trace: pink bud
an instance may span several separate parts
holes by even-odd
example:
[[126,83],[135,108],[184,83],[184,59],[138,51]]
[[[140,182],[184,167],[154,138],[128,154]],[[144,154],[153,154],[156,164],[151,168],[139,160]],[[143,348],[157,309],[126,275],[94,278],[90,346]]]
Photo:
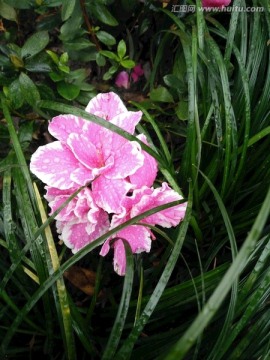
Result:
[[120,88],[121,87],[128,89],[130,86],[129,80],[129,76],[127,72],[125,71],[121,71],[116,77],[115,81],[115,85]]
[[202,3],[203,7],[214,7],[221,8],[225,6],[228,6],[231,2],[231,0],[202,0]]
[[134,68],[131,74],[131,76],[134,82],[137,82],[142,75],[144,75],[144,71],[141,65],[142,64],[137,64]]

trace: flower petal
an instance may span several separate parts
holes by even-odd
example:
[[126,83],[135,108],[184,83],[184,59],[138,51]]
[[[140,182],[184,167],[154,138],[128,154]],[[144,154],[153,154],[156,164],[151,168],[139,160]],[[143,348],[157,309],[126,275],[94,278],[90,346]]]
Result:
[[68,221],[70,222],[65,223],[62,230],[62,234],[59,239],[62,239],[66,246],[73,250],[71,252],[75,253],[82,248],[91,242],[91,238],[87,232],[87,222],[72,222]]
[[[131,134],[134,134],[135,128],[135,127],[140,120],[141,118],[141,114],[143,114],[139,111],[137,112],[128,112],[117,116],[113,119],[110,122]],[[120,135],[111,131],[107,130],[107,132],[110,132],[112,137],[110,147],[110,151],[116,153],[128,140]]]
[[83,164],[86,168],[91,169],[102,167],[104,164],[104,160],[102,154],[100,154],[97,150],[97,148],[93,145],[89,139],[83,135],[73,133],[71,134],[70,134],[67,140],[67,143],[74,155],[78,160],[79,162]]
[[74,156],[72,152],[64,145],[58,141],[56,141],[49,144],[39,147],[36,151],[32,156],[30,164],[30,170],[40,179],[46,184],[52,187],[57,188],[62,190],[71,188],[76,187],[75,183],[71,179],[70,174],[81,166],[78,161]]
[[99,217],[99,225],[93,231],[93,226],[89,222],[71,221],[60,224],[58,224],[58,230],[62,231],[62,235],[58,237],[64,241],[64,242],[67,247],[71,248],[73,253],[75,253],[99,237],[108,231],[109,227],[108,215],[102,211]]
[[45,195],[44,196],[45,199],[49,202],[54,200],[56,196],[60,196],[67,195],[69,196],[76,191],[76,189],[72,189],[62,190],[52,187],[48,186],[45,186],[45,188],[47,191]]
[[71,173],[70,177],[74,182],[78,186],[84,186],[89,184],[94,178],[93,172],[80,164],[79,164],[78,168]]
[[55,117],[54,117],[50,123],[49,124],[48,129],[51,134],[52,135],[59,140],[65,143],[66,143],[68,137],[70,133],[78,133],[78,134],[82,132],[83,126],[87,121],[76,116],[72,115],[60,115]]
[[134,134],[135,128],[141,119],[142,115],[142,112],[140,111],[132,112],[134,111],[128,111],[124,113],[122,113],[114,117],[110,122],[124,130],[130,133],[130,134]]
[[[117,237],[120,237],[126,240],[129,244],[133,253],[149,252],[151,248],[151,231],[145,227],[137,225],[133,225],[122,230],[117,234]],[[126,255],[123,242],[120,239],[113,243],[114,253],[114,261],[113,259],[114,267],[114,271],[121,276],[125,275],[126,269]]]
[[120,71],[122,72],[118,73],[115,79],[115,85],[118,87],[122,87],[126,89],[128,89],[130,86],[129,80],[129,76],[127,72],[125,71]]
[[[133,207],[129,216],[133,217],[146,211],[158,206],[174,201],[181,200],[182,196],[170,188],[167,183],[163,183],[161,188],[151,189],[153,194],[146,193],[146,190],[137,204],[133,206]],[[161,211],[154,214],[142,220],[142,221],[151,225],[159,225],[167,228],[178,225],[179,222],[184,218],[186,210],[187,203],[183,203]]]
[[85,110],[90,113],[103,118],[110,121],[113,118],[117,115],[121,114],[119,113],[127,112],[127,109],[118,95],[112,92],[108,92],[110,93],[102,93],[97,95],[97,96],[90,100]]
[[[75,219],[76,217],[74,213],[74,211],[76,203],[76,199],[74,197],[60,212],[55,218],[56,220],[65,221],[71,221]],[[49,205],[51,209],[50,215],[57,210],[58,210],[61,205],[68,199],[70,195],[60,195],[54,198],[54,200],[49,202]]]
[[110,213],[117,213],[121,212],[121,203],[123,199],[128,192],[131,188],[131,184],[126,181],[121,179],[108,179],[102,175],[93,181],[92,186],[92,192],[95,203],[104,210]]
[[139,225],[133,225],[127,227],[120,231],[114,236],[117,237],[122,238],[126,240],[129,244],[133,253],[149,252],[151,248],[151,232],[147,227]]
[[112,179],[123,179],[134,173],[143,165],[144,157],[141,151],[141,147],[138,143],[126,141],[124,145],[114,154],[114,165],[110,170],[106,172],[106,177]]
[[[133,185],[136,185],[137,188],[141,188],[142,186],[146,186],[151,187],[153,184],[156,178],[158,169],[158,165],[156,159],[143,150],[142,151],[142,152],[144,156],[144,160],[143,164],[134,174],[130,176],[130,180]],[[145,136],[145,135],[142,134],[136,137],[145,143],[145,144],[149,146],[149,145]]]

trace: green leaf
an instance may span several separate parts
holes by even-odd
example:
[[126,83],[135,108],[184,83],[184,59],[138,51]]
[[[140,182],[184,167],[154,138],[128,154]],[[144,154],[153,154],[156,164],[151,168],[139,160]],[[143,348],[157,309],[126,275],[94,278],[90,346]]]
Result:
[[132,290],[134,272],[133,267],[134,267],[132,251],[128,242],[123,240],[125,249],[125,253],[127,265],[123,288],[121,299],[118,309],[117,315],[112,329],[111,334],[103,354],[102,360],[108,360],[113,359],[115,353],[121,337],[129,307]]
[[57,54],[50,50],[46,50],[46,52],[51,58],[56,65],[58,65],[59,61],[59,59],[57,55]]
[[31,72],[48,72],[52,71],[52,69],[49,63],[50,62],[50,58],[48,56],[45,52],[41,52],[43,53],[38,54],[35,56],[28,58],[26,58],[25,63],[25,69]]
[[82,82],[86,79],[88,75],[86,69],[80,68],[82,69],[79,69],[71,71],[68,77],[68,79],[70,83],[74,83],[78,84]]
[[10,56],[10,60],[14,66],[15,68],[19,69],[24,67],[24,63],[22,59],[16,55],[15,54],[11,54]]
[[133,60],[123,60],[119,63],[125,68],[130,69],[134,68],[136,64],[135,63]]
[[182,81],[176,76],[172,74],[168,74],[163,77],[164,82],[167,86],[177,90],[178,91],[182,92],[186,90],[186,88]]
[[96,55],[96,61],[97,65],[101,67],[104,66],[105,66],[106,62],[106,60],[104,56],[100,53],[98,52]]
[[84,82],[83,81],[80,85],[80,90],[83,91],[91,92],[95,90],[95,86],[91,84]]
[[65,49],[65,50],[69,52],[70,50],[75,51],[85,50],[91,48],[95,48],[95,45],[87,39],[82,37],[75,38],[75,39],[71,41],[65,41],[64,45]]
[[139,33],[139,37],[140,36],[147,32],[147,31],[151,25],[151,23],[149,19],[148,18],[144,18],[140,25],[138,35]]
[[188,102],[183,100],[179,102],[176,108],[175,112],[177,116],[180,120],[187,120],[188,118]]
[[116,19],[107,8],[107,7],[95,1],[91,3],[91,10],[95,18],[102,22],[103,23],[110,26],[116,26],[118,25],[118,21]]
[[33,129],[33,125],[34,125],[33,121],[27,121],[27,122],[21,125],[19,129],[19,133],[18,134],[19,140],[21,144],[26,143],[30,143],[32,139]]
[[14,109],[18,109],[23,105],[24,99],[21,89],[19,79],[15,79],[10,85],[8,89],[8,97],[11,101],[11,107]]
[[61,36],[60,34],[60,39],[65,42],[70,41],[81,36],[82,32],[81,26],[83,22],[83,18],[81,9],[80,5],[80,1],[75,1],[75,3],[73,11],[71,15],[65,23],[61,26],[60,30]]
[[11,6],[1,0],[0,3],[0,16],[4,17],[3,18],[8,20],[17,22],[17,15],[15,9]]
[[40,99],[40,95],[36,86],[29,76],[24,73],[21,73],[19,77],[19,80],[22,94],[26,102],[33,106],[35,106],[38,100],[39,101]]
[[25,69],[29,71],[30,72],[35,72],[39,73],[44,72],[42,73],[50,72],[52,70],[49,64],[45,62],[26,62],[25,67]]
[[117,49],[117,53],[119,58],[122,59],[123,59],[124,55],[125,57],[126,51],[126,45],[124,40],[121,40],[118,44]]
[[[269,215],[270,209],[270,189],[269,189],[251,230],[248,235],[233,263],[207,302],[202,310],[180,339],[177,342],[173,347],[166,358],[166,360],[183,359],[186,354],[198,337],[205,329],[227,295],[233,283],[241,273],[252,251],[255,247],[257,241],[263,229]],[[210,186],[210,181],[208,179],[209,184]]]
[[65,72],[63,73],[69,74],[70,73],[70,69],[69,66],[63,65],[60,63],[59,63],[58,67],[60,71]]
[[120,59],[119,58],[116,54],[110,51],[103,50],[102,49],[99,53],[104,56],[112,60],[114,60],[118,62],[119,62]]
[[76,0],[62,0],[62,6],[61,15],[62,21],[66,21],[72,14],[76,3]]
[[62,54],[61,55],[59,59],[59,62],[64,65],[66,65],[68,63],[69,57],[67,52],[65,52]]
[[65,77],[65,75],[64,74],[60,74],[55,72],[51,72],[50,74],[49,72],[49,75],[52,81],[57,82],[62,81]]
[[62,81],[58,83],[57,84],[57,90],[60,95],[67,100],[73,100],[78,96],[80,92],[80,88],[77,86],[73,84],[69,84],[63,81]]
[[99,41],[108,46],[112,46],[112,45],[116,44],[116,40],[112,35],[107,32],[103,31],[98,31],[96,34],[97,37]]
[[165,87],[161,86],[157,88],[152,90],[150,93],[150,98],[152,101],[161,102],[167,102],[169,103],[174,101],[172,96],[169,91]]
[[16,9],[30,9],[32,5],[32,1],[30,0],[19,0],[21,1],[15,0],[5,0],[6,3],[11,6],[15,8]]
[[104,80],[106,81],[112,78],[112,75],[108,70],[105,74],[104,72],[103,79]]
[[49,42],[49,36],[47,31],[39,31],[41,32],[37,32],[34,34],[29,38],[27,40],[23,46],[21,51],[21,55],[23,58],[26,57],[31,57],[37,54],[43,50],[47,45]]

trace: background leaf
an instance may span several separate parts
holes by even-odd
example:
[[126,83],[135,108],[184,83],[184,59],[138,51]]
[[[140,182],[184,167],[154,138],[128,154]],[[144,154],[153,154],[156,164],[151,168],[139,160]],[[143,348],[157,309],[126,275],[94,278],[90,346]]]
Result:
[[40,100],[40,95],[36,86],[29,76],[24,73],[21,73],[19,77],[19,81],[21,89],[22,95],[26,102],[33,106],[37,103],[38,100]]
[[49,42],[49,37],[48,32],[44,31],[34,33],[30,38],[29,37],[26,41],[21,50],[21,55],[23,58],[26,57],[31,57],[37,54],[43,50],[47,45]]
[[57,90],[62,97],[68,100],[73,100],[78,96],[80,92],[80,88],[77,86],[73,84],[69,84],[65,82],[62,81],[57,83]]
[[62,4],[61,17],[63,21],[65,21],[72,15],[76,2],[76,0],[62,0]]
[[17,15],[15,9],[11,6],[6,3],[2,0],[0,2],[0,14],[3,18],[8,20],[17,22]]

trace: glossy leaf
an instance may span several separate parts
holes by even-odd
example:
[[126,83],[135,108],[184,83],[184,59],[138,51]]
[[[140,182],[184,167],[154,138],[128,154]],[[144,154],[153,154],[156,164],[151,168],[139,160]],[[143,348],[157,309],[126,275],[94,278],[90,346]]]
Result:
[[19,77],[19,81],[21,89],[22,94],[25,101],[31,105],[35,106],[36,103],[39,99],[40,101],[40,95],[36,86],[29,76],[24,73],[21,73]]
[[29,37],[26,41],[23,46],[21,50],[21,55],[23,58],[27,57],[31,57],[37,54],[43,50],[48,45],[49,41],[49,36],[47,32],[45,31],[35,32],[30,38]]

